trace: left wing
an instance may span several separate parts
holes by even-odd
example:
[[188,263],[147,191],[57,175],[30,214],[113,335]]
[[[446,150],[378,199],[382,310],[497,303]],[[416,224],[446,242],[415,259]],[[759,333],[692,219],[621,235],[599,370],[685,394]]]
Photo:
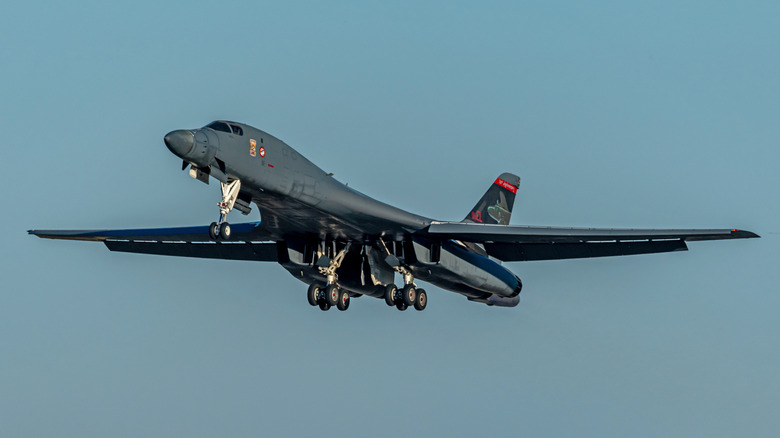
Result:
[[72,240],[101,241],[112,251],[178,256],[238,260],[269,261],[277,261],[277,250],[275,242],[268,242],[269,237],[257,221],[253,223],[231,224],[232,234],[231,240],[226,242],[215,242],[210,239],[207,226],[143,229],[111,230],[29,230],[28,233],[43,238]]
[[426,234],[437,237],[484,244],[487,254],[504,261],[522,261],[567,259],[655,253],[687,250],[686,241],[755,238],[760,236],[749,231],[734,229],[618,229],[512,226],[454,222],[435,222],[428,227]]

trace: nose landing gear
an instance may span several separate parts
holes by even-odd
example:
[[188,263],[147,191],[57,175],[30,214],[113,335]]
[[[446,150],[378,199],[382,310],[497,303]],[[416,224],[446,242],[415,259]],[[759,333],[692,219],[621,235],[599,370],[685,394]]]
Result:
[[229,240],[231,236],[231,229],[229,223],[226,222],[226,216],[233,208],[237,199],[241,186],[241,181],[237,179],[226,183],[221,183],[222,200],[217,204],[220,210],[219,221],[210,223],[209,230],[209,235],[212,240]]

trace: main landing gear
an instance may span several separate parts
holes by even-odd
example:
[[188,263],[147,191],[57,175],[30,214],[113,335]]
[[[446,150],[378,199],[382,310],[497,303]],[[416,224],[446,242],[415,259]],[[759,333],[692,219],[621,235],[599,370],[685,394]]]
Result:
[[326,311],[335,306],[341,311],[347,310],[350,303],[350,297],[349,293],[338,285],[336,271],[341,265],[350,247],[349,243],[332,259],[322,258],[323,261],[327,261],[328,265],[319,267],[320,273],[325,276],[328,284],[324,287],[316,283],[309,286],[307,293],[307,298],[310,305],[315,306],[319,306],[321,310]]
[[222,200],[218,204],[220,213],[218,222],[212,222],[209,227],[209,235],[212,240],[229,240],[231,236],[231,229],[229,224],[225,220],[227,215],[233,208],[238,196],[241,186],[241,181],[237,179],[226,183],[221,183]]
[[395,268],[403,277],[405,285],[400,290],[393,284],[388,284],[385,288],[385,292],[384,296],[387,306],[395,306],[398,310],[403,311],[412,306],[417,310],[421,311],[425,309],[427,305],[427,294],[424,289],[418,289],[414,284],[412,275],[405,267],[399,266]]
[[403,311],[412,306],[417,310],[421,311],[425,309],[427,305],[427,294],[425,290],[420,288],[416,288],[411,282],[399,290],[393,283],[386,286],[384,295],[385,301],[388,306],[395,306],[398,310]]
[[350,303],[350,296],[348,292],[342,289],[336,284],[331,284],[324,287],[318,284],[313,284],[308,287],[307,296],[309,304],[313,306],[319,306],[321,310],[326,311],[335,306],[338,310],[343,311],[348,310]]

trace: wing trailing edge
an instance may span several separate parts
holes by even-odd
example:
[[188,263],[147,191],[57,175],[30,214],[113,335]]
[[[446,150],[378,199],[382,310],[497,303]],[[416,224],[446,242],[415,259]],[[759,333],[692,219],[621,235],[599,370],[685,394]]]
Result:
[[602,228],[575,228],[495,225],[453,222],[434,222],[427,229],[427,234],[476,243],[495,242],[538,243],[578,243],[578,242],[647,240],[656,239],[681,239],[687,241],[752,238],[761,237],[749,231],[734,229],[624,229]]
[[187,257],[233,260],[258,261],[265,261],[274,262],[278,261],[276,242],[196,242],[151,242],[145,241],[141,242],[113,240],[105,240],[104,244],[112,251],[133,253]]
[[251,261],[278,261],[276,242],[269,242],[270,237],[260,226],[259,221],[250,223],[231,224],[232,232],[231,240],[226,242],[215,242],[209,237],[208,226],[142,229],[104,230],[29,230],[28,233],[42,238],[68,240],[92,241],[103,242],[111,251],[172,256]]
[[761,237],[752,232],[738,229],[630,229],[512,226],[466,223],[445,222],[430,224],[425,233],[433,237],[483,244],[488,255],[506,261],[552,260],[659,253],[687,250],[686,242],[693,241],[752,238]]
[[[118,240],[141,241],[172,241],[195,242],[211,242],[207,226],[193,226],[191,227],[157,228],[145,229],[95,230],[28,230],[28,233],[42,238],[72,240],[95,241]],[[260,222],[250,222],[252,223],[231,224],[233,240],[239,240],[257,241],[270,240],[260,226]]]

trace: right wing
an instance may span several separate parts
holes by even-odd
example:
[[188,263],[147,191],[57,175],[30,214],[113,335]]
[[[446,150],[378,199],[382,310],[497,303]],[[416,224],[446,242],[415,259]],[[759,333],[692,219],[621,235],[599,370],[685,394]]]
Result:
[[277,242],[269,242],[269,236],[261,227],[259,222],[252,223],[231,224],[232,234],[230,241],[214,241],[210,239],[207,226],[145,229],[105,230],[29,230],[28,233],[43,238],[72,240],[101,241],[112,251],[162,255],[237,260],[268,261],[277,261]]
[[426,231],[428,235],[456,240],[484,244],[487,254],[503,261],[524,261],[598,257],[655,253],[687,250],[687,241],[753,238],[760,236],[752,232],[734,229],[618,229],[515,226],[452,222],[432,223]]

